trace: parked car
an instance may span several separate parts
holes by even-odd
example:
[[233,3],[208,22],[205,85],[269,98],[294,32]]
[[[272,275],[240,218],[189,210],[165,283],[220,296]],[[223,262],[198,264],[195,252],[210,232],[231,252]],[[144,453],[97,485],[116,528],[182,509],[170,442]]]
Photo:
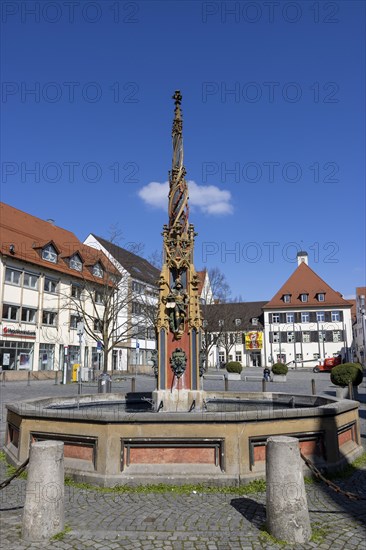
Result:
[[331,371],[333,367],[342,363],[342,358],[339,354],[339,356],[324,359],[324,362],[313,368],[313,372],[317,373],[318,372],[329,372]]

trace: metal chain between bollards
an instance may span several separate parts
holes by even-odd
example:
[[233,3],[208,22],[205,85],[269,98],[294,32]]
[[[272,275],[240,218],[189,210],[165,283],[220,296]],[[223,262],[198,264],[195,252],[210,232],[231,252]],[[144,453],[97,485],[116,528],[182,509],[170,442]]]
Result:
[[334,491],[345,496],[350,499],[355,500],[366,500],[366,498],[354,493],[347,491],[342,490],[340,487],[331,481],[325,478],[322,474],[310,460],[303,455],[300,450],[300,455],[308,467],[314,475],[314,476],[318,478]]
[[27,467],[29,462],[29,458],[27,458],[12,475],[7,479],[0,483],[0,490],[4,489],[7,485],[8,485],[16,478],[20,476]]

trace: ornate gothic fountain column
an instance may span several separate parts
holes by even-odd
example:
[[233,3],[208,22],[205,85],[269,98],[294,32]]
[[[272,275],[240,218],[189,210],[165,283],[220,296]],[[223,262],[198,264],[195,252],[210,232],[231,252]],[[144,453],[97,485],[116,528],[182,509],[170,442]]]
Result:
[[188,222],[189,209],[188,202],[188,189],[185,177],[186,172],[183,162],[183,144],[181,103],[182,97],[179,91],[174,93],[175,109],[172,133],[173,147],[172,169],[169,175],[169,204],[168,208],[169,222],[163,229],[163,265],[159,282],[160,288],[159,308],[157,322],[158,345],[157,364],[158,381],[154,398],[157,408],[164,410],[177,411],[187,410],[194,406],[199,409],[203,396],[200,387],[200,377],[203,373],[203,366],[200,362],[201,336],[201,326],[200,303],[198,291],[198,277],[193,266],[194,239],[196,234],[193,225]]

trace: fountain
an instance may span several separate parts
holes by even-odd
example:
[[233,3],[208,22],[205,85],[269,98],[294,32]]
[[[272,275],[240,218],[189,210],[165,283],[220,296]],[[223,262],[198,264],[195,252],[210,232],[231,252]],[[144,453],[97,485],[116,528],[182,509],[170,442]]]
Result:
[[273,435],[286,435],[298,438],[302,453],[311,458],[321,467],[335,469],[362,453],[359,427],[357,402],[321,396],[264,392],[205,392],[200,388],[204,367],[201,349],[201,319],[197,277],[193,263],[194,240],[195,234],[193,225],[188,223],[188,193],[183,162],[181,95],[177,90],[173,97],[175,104],[173,128],[173,160],[169,180],[169,222],[163,229],[164,259],[159,283],[160,293],[157,323],[158,344],[153,366],[157,379],[156,391],[146,395],[113,393],[100,395],[85,395],[74,398],[49,398],[8,405],[5,450],[8,461],[18,466],[28,457],[30,445],[33,441],[54,440],[64,442],[65,472],[75,479],[105,486],[156,483],[203,483],[219,485],[237,485],[265,475],[266,439]]

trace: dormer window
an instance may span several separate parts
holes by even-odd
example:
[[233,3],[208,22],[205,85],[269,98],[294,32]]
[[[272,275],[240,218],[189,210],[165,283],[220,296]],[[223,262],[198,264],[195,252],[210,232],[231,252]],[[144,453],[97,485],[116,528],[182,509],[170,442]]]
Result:
[[99,278],[103,278],[103,269],[100,263],[99,262],[95,264],[94,264],[92,268],[92,272],[93,276],[95,276]]
[[284,303],[291,303],[291,294],[285,294],[284,293],[283,298]]
[[320,302],[324,302],[325,300],[325,293],[318,293],[317,296],[318,301]]
[[304,303],[308,302],[308,295],[307,293],[304,293],[300,294],[301,303],[302,302],[306,302]]
[[53,245],[49,244],[43,248],[42,251],[42,259],[53,263],[57,263],[57,253]]
[[236,320],[235,318],[235,326],[237,327],[241,325],[241,319],[237,318]]
[[70,259],[69,262],[69,266],[70,268],[78,271],[82,271],[82,262],[80,257],[78,254],[74,254]]
[[252,322],[251,320],[253,326],[257,326],[258,324],[258,318],[252,318]]

